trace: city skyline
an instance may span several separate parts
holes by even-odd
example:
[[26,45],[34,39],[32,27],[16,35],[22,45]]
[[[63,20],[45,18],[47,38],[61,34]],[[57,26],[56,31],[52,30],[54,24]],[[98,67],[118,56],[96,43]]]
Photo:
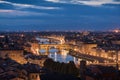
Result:
[[20,30],[111,30],[116,28],[120,28],[120,5],[120,1],[118,0],[0,0],[0,31],[4,31],[8,30],[13,31]]

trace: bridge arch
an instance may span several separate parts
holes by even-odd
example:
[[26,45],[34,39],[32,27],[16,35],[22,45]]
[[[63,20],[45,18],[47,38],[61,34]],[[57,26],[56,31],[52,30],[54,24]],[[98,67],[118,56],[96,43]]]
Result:
[[69,50],[70,49],[69,45],[63,44],[39,44],[39,50],[44,49],[47,51],[45,52],[50,52],[48,51],[52,48],[58,49],[59,51],[64,49],[68,50],[67,49]]

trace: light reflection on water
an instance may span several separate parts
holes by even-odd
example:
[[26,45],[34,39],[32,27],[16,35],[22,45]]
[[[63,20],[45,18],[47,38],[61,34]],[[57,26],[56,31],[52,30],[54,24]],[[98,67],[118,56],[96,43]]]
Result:
[[[70,52],[63,50],[62,50],[60,54],[57,49],[50,49],[49,52],[48,57],[53,59],[55,61],[67,63],[70,61],[75,61],[73,62],[77,63],[77,59],[74,57],[68,54]],[[43,54],[45,53],[43,52],[42,52]],[[41,51],[42,51],[42,50],[41,49]],[[44,51],[45,51],[45,50],[44,49]]]
[[[48,57],[53,59],[55,61],[67,63],[70,61],[74,61],[77,65],[80,59],[78,59],[68,54],[69,52],[64,50],[60,50],[62,51],[60,52],[59,53],[57,49],[50,49],[49,52]],[[40,38],[36,38],[40,43],[38,44],[55,44],[59,44],[59,42],[55,43],[57,42],[52,42],[50,43],[49,40],[50,39]],[[43,54],[45,54],[46,50],[43,50],[43,49],[39,51]]]

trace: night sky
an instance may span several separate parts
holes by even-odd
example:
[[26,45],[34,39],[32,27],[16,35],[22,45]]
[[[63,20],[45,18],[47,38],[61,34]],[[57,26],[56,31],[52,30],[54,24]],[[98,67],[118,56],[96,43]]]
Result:
[[0,0],[0,31],[9,31],[34,30],[110,30],[118,28],[120,28],[120,0]]

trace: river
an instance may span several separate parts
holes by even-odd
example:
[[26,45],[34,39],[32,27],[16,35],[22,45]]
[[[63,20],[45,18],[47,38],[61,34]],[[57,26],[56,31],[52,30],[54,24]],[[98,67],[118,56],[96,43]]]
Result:
[[[60,53],[57,49],[51,48],[49,51],[48,57],[54,60],[55,61],[67,63],[70,61],[74,61],[75,64],[79,64],[79,63],[81,59],[78,59],[70,55],[69,56],[69,51],[65,50],[61,50]],[[41,38],[36,38],[39,42],[39,44],[55,44],[57,43],[55,42],[56,43],[52,42],[49,43],[49,39]],[[41,51],[40,49],[40,53],[45,54],[46,51],[42,49]],[[58,45],[60,43],[58,42],[57,42]]]

